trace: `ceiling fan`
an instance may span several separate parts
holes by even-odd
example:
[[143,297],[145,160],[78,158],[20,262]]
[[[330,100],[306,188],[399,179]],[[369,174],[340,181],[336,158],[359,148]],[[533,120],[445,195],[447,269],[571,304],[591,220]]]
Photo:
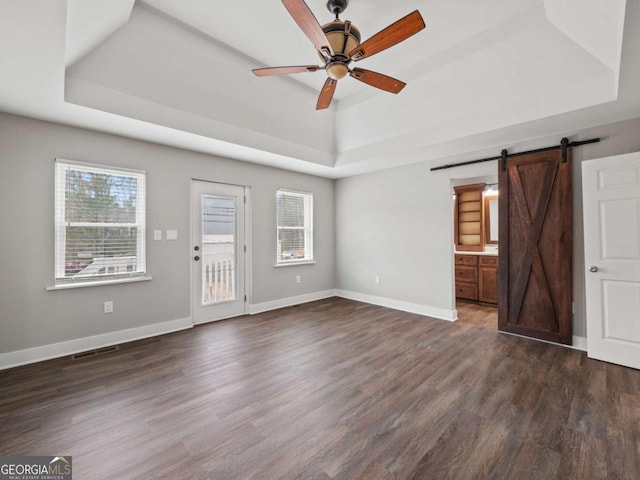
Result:
[[362,43],[359,30],[349,21],[341,21],[338,16],[347,8],[348,0],[327,0],[326,5],[329,11],[335,15],[335,20],[322,26],[318,22],[304,0],[281,0],[285,7],[301,29],[314,45],[325,66],[313,65],[291,66],[260,68],[252,70],[256,76],[264,76],[281,75],[326,70],[328,77],[320,93],[316,107],[317,110],[326,109],[331,103],[338,81],[348,75],[371,86],[396,94],[402,90],[406,84],[400,80],[372,71],[359,68],[350,68],[349,63],[361,60],[393,46],[405,40],[425,28],[424,20],[417,10],[395,22]]

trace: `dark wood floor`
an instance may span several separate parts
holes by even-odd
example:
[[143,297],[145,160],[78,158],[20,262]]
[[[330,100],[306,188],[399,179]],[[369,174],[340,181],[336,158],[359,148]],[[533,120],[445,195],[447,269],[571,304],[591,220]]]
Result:
[[494,329],[464,321],[453,323],[335,298],[291,308],[202,326],[186,331],[125,345],[118,352],[81,360],[62,359],[0,372],[0,455],[73,455],[74,479],[367,479],[638,479],[640,474],[640,372],[588,359],[581,352],[497,333]]
[[456,307],[458,314],[458,322],[471,324],[497,330],[498,328],[498,307],[485,304],[479,304],[471,302],[467,302],[462,300],[456,300]]

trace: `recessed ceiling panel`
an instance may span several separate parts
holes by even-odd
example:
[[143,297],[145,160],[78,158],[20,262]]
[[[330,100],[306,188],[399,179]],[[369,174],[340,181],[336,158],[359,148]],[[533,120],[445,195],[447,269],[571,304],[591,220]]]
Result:
[[[424,18],[427,26],[425,30],[389,50],[361,62],[358,66],[392,76],[418,62],[498,24],[533,7],[542,5],[542,0],[465,0],[453,2],[449,0],[434,0],[427,2],[416,0],[397,2],[378,0],[351,0],[346,11],[341,16],[342,20],[351,20],[360,30],[364,41],[393,22],[418,9]],[[144,0],[145,3],[211,36],[256,60],[255,67],[289,65],[304,65],[320,61],[311,43],[299,29],[280,1],[251,0],[225,3],[223,7],[209,0]],[[325,0],[305,0],[321,25],[332,21],[333,17],[325,6]],[[339,84],[334,97],[340,99],[368,88],[359,82],[346,79]],[[326,77],[321,71],[314,74],[295,75],[295,80],[306,84],[319,91]]]
[[616,99],[615,78],[611,70],[549,23],[546,19],[543,8],[539,6],[500,25],[491,33],[483,32],[468,41],[464,48],[452,48],[447,54],[425,60],[406,72],[408,85],[398,97],[363,95],[357,99],[344,99],[337,113],[338,150],[342,152],[364,148],[369,152],[377,150],[375,143],[397,139],[396,146],[400,148],[406,135],[417,132],[424,143],[440,143],[464,136],[479,134],[507,126],[531,121]]
[[[303,156],[304,160],[325,162],[331,158],[334,142],[333,116],[331,112],[315,113],[316,94],[306,87],[284,79],[260,79],[251,74],[249,61],[210,38],[171,20],[155,11],[136,6],[127,24],[67,71],[66,100],[93,107],[99,106],[109,111],[196,133],[208,132],[217,138],[229,141],[243,141],[254,147],[268,148],[274,139],[288,143],[288,151],[295,151],[296,144],[305,148],[298,153],[316,150],[317,154]],[[219,129],[213,131],[208,126],[210,121],[233,126],[242,135],[229,138]],[[122,95],[127,96],[132,100],[123,106]],[[113,101],[110,105],[106,95],[113,91]],[[95,85],[95,98],[91,98],[91,85]],[[167,118],[168,108],[176,113]]]
[[65,65],[70,66],[100,44],[107,38],[125,24],[128,20],[134,4],[134,0],[110,0],[106,2],[102,0],[67,0],[67,18],[65,47]]

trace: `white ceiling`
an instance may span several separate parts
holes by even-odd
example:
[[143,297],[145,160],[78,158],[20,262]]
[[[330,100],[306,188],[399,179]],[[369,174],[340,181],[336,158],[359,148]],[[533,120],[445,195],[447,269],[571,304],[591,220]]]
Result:
[[[423,160],[466,159],[475,154],[557,134],[578,136],[582,128],[640,116],[640,0],[443,0],[390,2],[379,0],[353,0],[341,18],[352,20],[362,32],[363,40],[415,9],[420,9],[428,28],[402,43],[357,65],[407,81],[408,85],[397,97],[348,78],[340,81],[332,108],[316,113],[314,104],[325,77],[324,72],[283,77],[255,78],[249,71],[256,67],[318,63],[319,59],[310,44],[278,0],[249,0],[223,3],[204,0],[0,0],[0,110],[234,158],[331,177],[339,177]],[[321,24],[332,20],[323,0],[305,0]]]

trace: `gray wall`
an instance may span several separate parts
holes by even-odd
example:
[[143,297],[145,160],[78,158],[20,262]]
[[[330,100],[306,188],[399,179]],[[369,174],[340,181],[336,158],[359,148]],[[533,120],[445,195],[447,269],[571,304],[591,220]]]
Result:
[[[464,172],[454,169],[433,173],[429,171],[430,165],[425,162],[338,180],[336,186],[336,252],[337,289],[381,297],[446,310],[454,310],[453,285],[453,256],[452,182],[461,183],[454,179],[489,176],[496,173],[495,162],[470,166]],[[375,283],[375,276],[380,276],[380,284]]]
[[[497,175],[497,161],[430,173],[429,168],[447,161],[425,162],[339,180],[336,185],[336,268],[338,289],[367,294],[444,309],[454,309],[452,243],[452,223],[451,185],[464,183],[465,178],[471,183],[480,177]],[[601,143],[574,149],[574,300],[575,304],[574,335],[586,337],[581,184],[581,161],[640,150],[640,118],[632,120],[596,127],[584,131],[561,133],[552,137],[510,146],[510,151],[520,151],[556,143],[562,136],[569,135],[572,140],[598,136],[603,138]],[[492,156],[492,152],[482,152],[478,157]],[[376,275],[381,276],[381,284],[375,284]]]
[[[80,129],[0,113],[0,223],[2,230],[0,245],[0,353],[7,352],[182,318],[190,317],[190,183],[192,178],[251,186],[252,203],[252,303],[255,304],[334,288],[334,181],[327,179],[225,159]],[[147,170],[147,229],[178,229],[179,241],[154,241],[148,236],[147,262],[152,281],[130,284],[102,286],[55,291],[45,291],[54,279],[53,173],[55,157],[81,161]],[[318,264],[275,268],[275,193],[278,186],[314,193],[314,252]],[[102,313],[104,300],[114,300],[115,312],[106,316]],[[295,284],[295,275],[301,275],[303,283]]]
[[[439,172],[429,172],[430,167],[442,161],[421,163],[339,180],[331,180],[245,163],[0,113],[0,332],[0,353],[2,353],[182,318],[190,316],[190,253],[189,230],[190,180],[194,178],[252,186],[253,304],[336,288],[441,309],[454,309],[453,281],[451,184],[497,174],[497,161]],[[148,241],[148,269],[153,281],[48,292],[44,290],[53,283],[53,169],[55,157],[147,170],[148,174],[148,230],[178,229],[179,241]],[[585,336],[584,305],[584,267],[580,161],[640,150],[640,119],[597,127],[571,135],[572,139],[602,136],[602,143],[574,149],[574,265],[575,335]],[[279,186],[314,192],[314,246],[317,265],[275,268],[275,191]],[[556,142],[563,134],[510,147],[516,151]],[[115,313],[104,316],[102,309],[104,300],[114,300]],[[302,275],[302,284],[295,284],[295,275]]]

